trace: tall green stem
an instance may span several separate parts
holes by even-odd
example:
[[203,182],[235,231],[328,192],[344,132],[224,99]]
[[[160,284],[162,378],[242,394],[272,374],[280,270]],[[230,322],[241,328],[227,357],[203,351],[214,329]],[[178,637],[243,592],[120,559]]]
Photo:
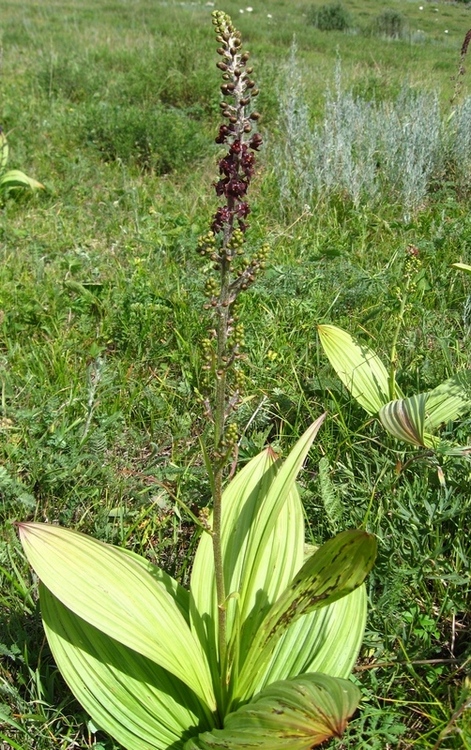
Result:
[[226,594],[224,576],[222,548],[222,497],[223,475],[225,463],[222,453],[226,415],[227,387],[227,375],[225,357],[227,350],[229,311],[228,299],[230,278],[229,273],[229,264],[226,258],[221,261],[221,288],[218,308],[217,331],[216,375],[214,421],[214,439],[216,458],[216,462],[214,474],[213,519],[212,537],[218,609],[218,636],[219,656],[222,675],[226,670],[227,639],[226,616]]
[[213,515],[211,532],[212,538],[218,617],[218,646],[222,694],[228,685],[226,600],[229,593],[225,586],[222,535],[222,502],[225,471],[237,444],[237,431],[235,423],[227,420],[239,400],[239,384],[237,367],[229,383],[228,374],[238,359],[243,330],[234,313],[234,308],[238,295],[254,281],[257,273],[264,265],[268,249],[265,245],[249,259],[243,258],[244,234],[248,226],[245,219],[251,211],[245,197],[255,169],[255,152],[261,146],[262,138],[252,130],[260,115],[252,110],[252,103],[258,92],[251,77],[252,69],[248,64],[249,52],[243,52],[240,34],[223,11],[213,11],[213,17],[220,59],[217,66],[222,73],[221,92],[224,98],[220,103],[224,122],[220,125],[216,143],[228,145],[226,153],[219,161],[219,179],[215,186],[217,195],[224,200],[213,217],[210,232],[199,239],[198,253],[210,261],[212,268],[206,282],[205,291],[210,300],[206,307],[213,311],[214,327],[209,338],[204,341],[206,368],[214,376],[213,399],[208,405],[208,414],[212,415],[214,430],[214,455],[211,472],[212,476]]
[[397,345],[401,328],[403,324],[408,296],[408,285],[401,297],[401,305],[391,347],[389,374],[388,382],[389,396],[390,400],[394,400],[396,397],[396,382],[397,360]]

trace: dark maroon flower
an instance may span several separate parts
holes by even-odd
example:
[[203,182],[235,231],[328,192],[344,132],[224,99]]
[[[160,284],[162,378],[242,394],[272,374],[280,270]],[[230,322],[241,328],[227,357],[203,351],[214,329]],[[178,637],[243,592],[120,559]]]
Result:
[[250,148],[251,148],[256,151],[259,149],[262,144],[262,138],[259,133],[255,133],[250,140],[249,143]]

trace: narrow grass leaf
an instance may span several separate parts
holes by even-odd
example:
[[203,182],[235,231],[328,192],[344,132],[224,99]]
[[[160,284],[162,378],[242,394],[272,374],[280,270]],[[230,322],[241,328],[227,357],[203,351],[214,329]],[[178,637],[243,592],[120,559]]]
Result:
[[155,662],[185,682],[212,709],[215,704],[206,661],[200,645],[181,612],[182,596],[175,597],[178,586],[169,586],[169,577],[165,576],[159,580],[127,553],[77,532],[46,524],[19,523],[20,535],[28,560],[45,586],[67,607],[92,625],[116,640]]
[[154,662],[123,645],[88,623],[66,607],[42,584],[40,590],[41,608],[45,630],[55,661],[71,690],[97,725],[108,733],[129,750],[164,750],[181,747],[187,738],[203,728],[212,729],[214,723],[209,710],[184,683]]
[[338,376],[360,405],[371,415],[377,414],[381,407],[389,401],[389,380],[388,371],[379,357],[368,347],[357,343],[346,331],[331,325],[324,324],[318,326],[319,337],[325,353]]
[[348,718],[355,712],[360,696],[358,688],[350,682],[322,674],[304,674],[292,679],[271,684],[251,701],[226,717],[223,729],[215,729],[187,742],[185,750],[266,750],[308,750],[334,736],[340,736],[345,729]]

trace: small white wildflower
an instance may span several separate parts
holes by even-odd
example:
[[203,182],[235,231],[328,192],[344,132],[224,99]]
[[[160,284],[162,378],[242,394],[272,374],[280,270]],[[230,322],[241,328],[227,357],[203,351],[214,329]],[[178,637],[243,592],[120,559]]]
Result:
[[246,11],[250,13],[251,12],[253,12],[253,8],[250,6],[248,7],[246,7]]
[[419,6],[419,10],[423,11],[421,10],[423,10],[423,6]]
[[446,34],[450,33],[449,32],[447,28],[444,32]]
[[272,14],[267,14],[267,18],[272,19],[273,15],[272,17]]
[[244,10],[243,9],[239,9],[239,13],[242,14],[244,13]]
[[215,3],[210,1],[208,1],[207,3],[206,1],[206,6],[209,7],[214,7]]

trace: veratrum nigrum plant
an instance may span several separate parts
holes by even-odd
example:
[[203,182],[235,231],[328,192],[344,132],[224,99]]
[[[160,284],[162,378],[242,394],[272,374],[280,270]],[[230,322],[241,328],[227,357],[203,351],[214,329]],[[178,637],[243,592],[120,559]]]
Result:
[[215,447],[203,449],[212,492],[212,510],[201,515],[202,530],[188,589],[139,555],[58,526],[36,523],[18,524],[25,552],[39,578],[43,623],[54,658],[68,685],[97,725],[129,750],[201,750],[237,748],[306,750],[343,731],[359,700],[359,690],[348,678],[362,642],[366,611],[365,578],[374,563],[376,539],[361,529],[343,531],[305,559],[303,513],[295,479],[324,418],[322,414],[299,440],[284,462],[268,447],[226,482],[226,469],[233,456],[237,436],[230,417],[238,403],[240,382],[236,367],[243,335],[234,311],[238,296],[254,279],[265,261],[266,247],[244,256],[248,209],[246,198],[261,137],[252,129],[259,116],[250,109],[256,90],[240,35],[224,12],[213,12],[223,81],[222,124],[216,141],[228,149],[219,162],[220,176],[215,189],[222,203],[213,217],[209,233],[200,239],[198,249],[208,263],[208,308],[214,312],[210,335],[204,343],[210,388],[207,407]]

